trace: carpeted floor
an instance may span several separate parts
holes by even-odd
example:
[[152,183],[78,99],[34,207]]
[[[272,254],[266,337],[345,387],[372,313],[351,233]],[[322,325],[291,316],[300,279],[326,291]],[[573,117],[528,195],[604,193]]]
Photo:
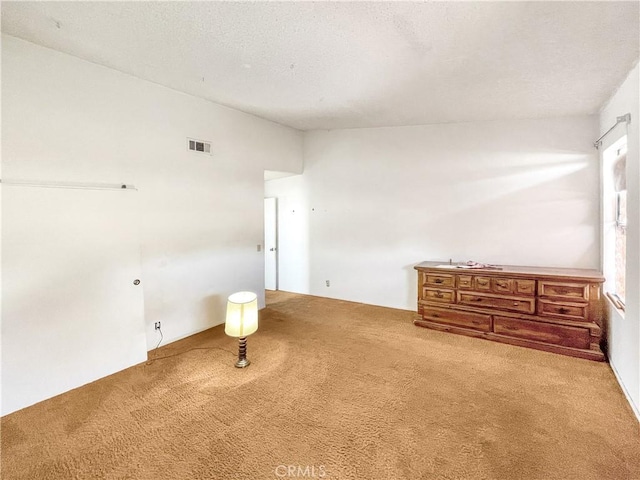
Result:
[[160,349],[153,363],[139,365],[1,419],[2,479],[88,479],[185,480],[196,479],[267,480],[309,478],[373,480],[464,479],[615,480],[640,479],[640,439],[638,425],[608,365],[414,327],[411,312],[301,295],[270,291],[258,333],[249,338],[248,353],[253,365],[243,370],[233,368],[238,342],[225,336],[221,326]]

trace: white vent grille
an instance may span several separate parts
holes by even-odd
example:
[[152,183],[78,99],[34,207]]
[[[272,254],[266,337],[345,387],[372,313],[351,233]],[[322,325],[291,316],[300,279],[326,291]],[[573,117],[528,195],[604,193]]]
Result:
[[211,155],[211,143],[206,141],[198,140],[190,138],[187,138],[187,147],[189,151]]

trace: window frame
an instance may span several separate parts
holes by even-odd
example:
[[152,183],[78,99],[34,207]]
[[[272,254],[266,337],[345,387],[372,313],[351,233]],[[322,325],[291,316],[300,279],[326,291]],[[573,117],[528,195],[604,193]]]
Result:
[[626,189],[617,191],[614,180],[614,166],[617,158],[627,150],[627,137],[626,133],[601,152],[601,219],[600,223],[601,233],[601,259],[603,271],[606,281],[604,285],[604,294],[618,311],[624,317],[625,303],[618,290],[619,272],[618,266],[622,264],[624,269],[622,290],[626,290],[626,254],[623,262],[619,261],[618,239],[621,231],[624,235],[624,240],[626,245],[626,218],[621,218],[623,214],[622,202],[626,200]]

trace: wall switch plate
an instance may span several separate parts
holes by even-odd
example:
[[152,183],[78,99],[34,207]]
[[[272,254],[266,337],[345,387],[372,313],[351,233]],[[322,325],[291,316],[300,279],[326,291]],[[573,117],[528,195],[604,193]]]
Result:
[[326,280],[326,287],[330,287],[330,280]]
[[161,322],[155,322],[155,330],[159,330],[161,327]]

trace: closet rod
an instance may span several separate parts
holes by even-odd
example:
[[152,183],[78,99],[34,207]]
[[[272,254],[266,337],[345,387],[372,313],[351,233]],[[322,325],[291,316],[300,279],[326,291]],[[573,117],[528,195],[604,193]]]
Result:
[[23,181],[17,180],[8,180],[0,179],[0,183],[5,185],[22,186],[33,187],[56,188],[85,189],[90,190],[137,190],[136,186],[129,184],[117,184],[95,183],[82,183],[70,182],[66,183],[60,182]]
[[618,116],[616,119],[616,123],[610,128],[594,142],[594,146],[597,150],[602,144],[602,139],[608,135],[619,123],[626,122],[627,124],[631,123],[631,117],[630,113],[628,113],[622,116]]

